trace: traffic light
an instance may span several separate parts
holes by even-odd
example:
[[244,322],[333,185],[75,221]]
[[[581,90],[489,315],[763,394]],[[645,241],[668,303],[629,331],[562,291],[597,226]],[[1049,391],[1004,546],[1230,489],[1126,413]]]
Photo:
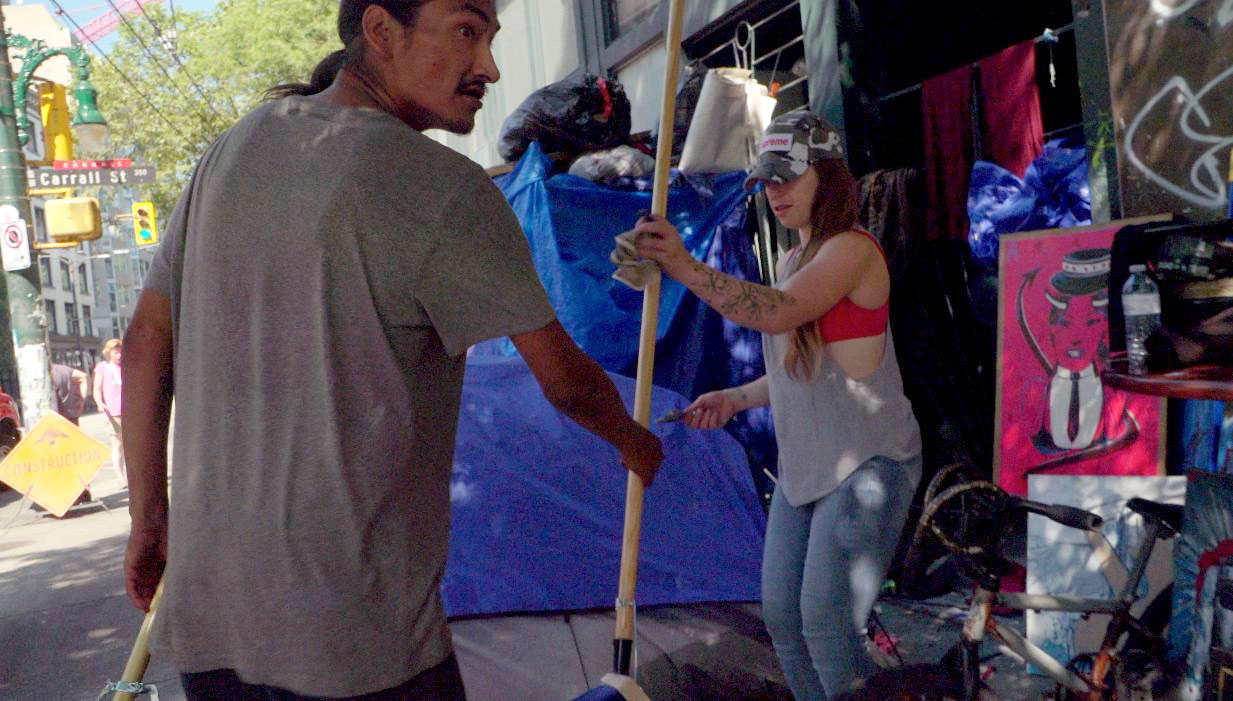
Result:
[[135,240],[137,246],[158,244],[158,237],[155,208],[152,201],[133,203],[132,210]]

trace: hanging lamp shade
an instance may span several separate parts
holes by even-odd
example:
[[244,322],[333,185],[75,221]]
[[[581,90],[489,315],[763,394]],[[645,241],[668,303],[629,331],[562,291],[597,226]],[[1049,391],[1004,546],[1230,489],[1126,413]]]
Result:
[[102,148],[107,140],[108,132],[107,124],[98,107],[97,100],[97,91],[89,80],[79,78],[73,92],[76,105],[74,116],[70,124],[77,144],[87,151],[96,151]]

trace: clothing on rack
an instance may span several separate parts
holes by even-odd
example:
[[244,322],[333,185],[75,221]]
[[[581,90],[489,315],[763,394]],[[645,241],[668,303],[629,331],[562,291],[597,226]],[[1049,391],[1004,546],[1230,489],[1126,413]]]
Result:
[[990,160],[1022,177],[1026,169],[1043,151],[1043,130],[1039,93],[1035,80],[1035,41],[1028,41],[1008,48],[979,62],[976,66],[965,65],[922,83],[922,114],[924,129],[929,216],[927,235],[930,240],[962,238],[968,234],[969,222],[966,210],[971,170],[977,158]]
[[801,2],[801,12],[806,64],[809,68],[810,86],[810,110],[843,130],[843,100],[840,84],[841,67],[839,57],[839,46],[836,23],[836,5],[838,0],[822,0],[818,2]]
[[927,240],[954,238],[967,230],[966,203],[970,170],[975,159],[972,132],[972,65],[965,65],[934,78],[922,82],[922,116],[924,123],[924,146],[926,158],[927,222]]
[[1044,139],[1040,97],[1036,81],[1035,41],[1029,41],[1010,47],[979,62],[980,82],[983,98],[985,157],[1022,178],[1027,168],[1043,151]]
[[958,460],[977,465],[987,465],[990,432],[976,419],[986,402],[977,380],[982,362],[968,351],[984,345],[971,343],[970,316],[961,312],[967,302],[949,292],[957,286],[946,284],[947,266],[942,260],[952,249],[947,241],[934,245],[923,240],[924,178],[918,169],[877,170],[859,179],[859,210],[861,223],[882,243],[891,279],[890,323],[905,390],[921,428],[926,479],[943,466]]

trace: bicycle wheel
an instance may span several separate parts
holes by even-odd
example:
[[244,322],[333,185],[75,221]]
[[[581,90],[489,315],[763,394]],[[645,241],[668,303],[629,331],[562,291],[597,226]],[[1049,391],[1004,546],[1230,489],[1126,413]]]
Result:
[[929,482],[923,495],[921,503],[927,505],[931,502],[944,490],[955,485],[976,481],[980,479],[969,465],[962,463],[953,463],[938,470]]
[[[903,583],[902,591],[911,598],[926,599],[952,592],[960,580],[955,555],[973,554],[987,550],[998,551],[997,544],[1003,529],[998,520],[1001,510],[1002,490],[990,482],[972,478],[973,472],[964,464],[955,464],[942,469],[926,487],[924,504],[901,568]],[[974,542],[979,544],[976,549],[969,547]]]
[[952,486],[943,490],[925,507],[918,525],[918,532],[926,529],[945,547],[953,553],[968,555],[997,554],[997,546],[1004,529],[1001,518],[1005,511],[1006,493],[994,483],[982,480],[974,480]]
[[882,671],[866,680],[863,688],[836,697],[835,701],[964,701],[962,694],[962,685],[955,680],[955,675],[939,664],[915,664]]

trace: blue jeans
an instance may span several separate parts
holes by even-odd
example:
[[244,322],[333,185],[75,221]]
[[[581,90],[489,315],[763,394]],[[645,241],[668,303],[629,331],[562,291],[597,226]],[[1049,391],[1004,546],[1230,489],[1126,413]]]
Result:
[[762,572],[763,616],[788,683],[797,701],[816,701],[843,693],[855,682],[877,671],[864,646],[865,625],[895,552],[921,472],[921,458],[901,463],[884,457],[876,457],[862,464],[833,492],[816,501],[795,508],[789,504],[779,488],[775,490],[769,512]]

